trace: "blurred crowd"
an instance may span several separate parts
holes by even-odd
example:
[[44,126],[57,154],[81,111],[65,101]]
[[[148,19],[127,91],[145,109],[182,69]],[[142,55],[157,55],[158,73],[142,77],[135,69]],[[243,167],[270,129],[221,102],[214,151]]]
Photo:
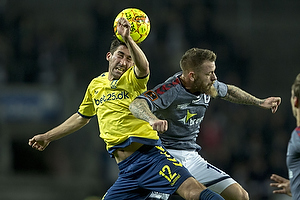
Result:
[[[182,54],[188,49],[192,47],[206,48],[214,51],[218,55],[216,73],[220,81],[236,85],[247,91],[251,82],[248,72],[253,67],[251,63],[252,55],[246,53],[244,43],[223,32],[216,27],[214,16],[218,9],[218,1],[204,0],[190,0],[186,1],[178,0],[158,0],[143,2],[138,0],[124,1],[111,0],[99,1],[70,5],[55,1],[61,8],[50,11],[55,6],[48,1],[44,1],[50,5],[44,5],[39,1],[31,5],[26,5],[25,1],[12,2],[8,1],[0,1],[0,47],[0,85],[6,87],[17,84],[22,85],[36,86],[45,85],[59,88],[62,83],[71,80],[74,87],[83,95],[88,82],[107,69],[107,63],[105,55],[109,48],[110,41],[113,36],[112,24],[115,16],[123,9],[129,7],[136,7],[142,9],[148,14],[151,24],[150,35],[141,45],[150,62],[151,72],[149,89],[180,70],[179,63]],[[275,115],[269,111],[251,107],[233,104],[219,99],[213,99],[203,122],[198,140],[203,149],[200,154],[205,158],[228,173],[242,185],[249,193],[251,199],[260,200],[273,199],[269,185],[269,177],[273,172],[286,177],[285,153],[290,134],[294,127],[294,120],[287,104],[283,104]],[[95,149],[97,158],[96,166],[101,166],[95,176],[107,180],[99,191],[105,191],[113,181],[115,172],[107,172],[111,167],[102,144],[102,149]],[[52,172],[47,171],[45,166],[45,173],[56,173],[60,167],[71,169],[76,156],[65,156],[61,165],[52,164]],[[75,143],[80,143],[84,137],[78,134],[70,140]],[[79,104],[83,96],[77,96],[75,103]],[[74,107],[69,111],[74,113],[78,107]],[[276,96],[280,94],[266,94],[266,96]],[[62,148],[58,151],[73,151]],[[22,167],[15,167],[22,173]],[[64,93],[72,92],[65,88]],[[86,147],[78,144],[77,148]],[[102,195],[94,191],[94,195]],[[255,95],[255,91],[248,91]],[[63,155],[60,152],[54,155]],[[76,149],[76,152],[84,151]]]
[[[35,7],[26,7],[26,3],[20,0],[20,4],[17,8],[13,3],[7,2],[0,11],[1,40],[1,75],[0,79],[2,83],[31,83],[54,84],[60,81],[64,75],[62,69],[70,65],[72,70],[76,72],[78,79],[85,81],[106,69],[104,56],[109,47],[109,43],[113,35],[112,26],[115,16],[123,9],[131,5],[144,9],[149,16],[151,24],[151,33],[145,42],[141,45],[149,58],[153,70],[164,70],[159,73],[153,73],[153,83],[162,80],[171,73],[179,70],[179,59],[185,50],[194,46],[211,49],[218,54],[218,63],[220,67],[217,72],[224,77],[231,72],[238,74],[241,80],[246,83],[247,77],[248,62],[243,53],[242,47],[238,46],[240,42],[235,42],[217,29],[214,25],[214,14],[215,6],[214,1],[149,1],[147,6],[139,1],[118,2],[119,1],[91,1],[84,9],[76,8],[68,15],[57,9],[52,12],[42,10],[48,5],[36,3]],[[159,77],[161,73],[165,77]],[[39,5],[43,9],[39,10]]]

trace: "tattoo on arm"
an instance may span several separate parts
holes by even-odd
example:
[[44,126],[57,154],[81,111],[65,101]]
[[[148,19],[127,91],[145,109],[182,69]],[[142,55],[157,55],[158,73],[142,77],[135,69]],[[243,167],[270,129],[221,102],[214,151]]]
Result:
[[224,99],[233,103],[243,104],[248,105],[255,105],[260,106],[266,100],[259,99],[252,95],[235,86],[231,85],[228,85],[228,91]]
[[136,99],[130,104],[129,109],[136,118],[141,119],[148,122],[155,120],[157,120],[157,118],[151,111],[145,99]]

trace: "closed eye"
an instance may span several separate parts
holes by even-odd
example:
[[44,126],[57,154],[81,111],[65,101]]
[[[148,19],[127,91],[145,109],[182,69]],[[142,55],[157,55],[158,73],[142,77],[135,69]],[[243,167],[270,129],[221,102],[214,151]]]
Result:
[[118,57],[122,59],[126,56],[127,61],[130,62],[132,62],[132,57],[130,55],[128,56],[127,57],[126,54],[120,51],[118,51],[117,54]]

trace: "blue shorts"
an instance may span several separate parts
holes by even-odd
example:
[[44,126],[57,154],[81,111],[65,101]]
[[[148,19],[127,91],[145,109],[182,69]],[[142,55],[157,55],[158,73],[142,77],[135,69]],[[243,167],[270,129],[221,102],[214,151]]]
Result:
[[166,194],[173,194],[186,179],[192,176],[185,167],[172,156],[167,151],[163,146],[153,146],[143,145],[143,146],[126,159],[118,164],[120,172],[117,180],[109,189],[103,198],[105,200],[121,200],[126,199],[143,200],[147,198],[150,194],[153,191]]

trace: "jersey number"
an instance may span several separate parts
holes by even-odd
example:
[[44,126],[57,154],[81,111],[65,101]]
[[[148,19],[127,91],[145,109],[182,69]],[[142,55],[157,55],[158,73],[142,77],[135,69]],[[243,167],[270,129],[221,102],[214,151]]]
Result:
[[[161,175],[164,177],[170,182],[174,179],[177,174],[177,173],[172,174],[170,167],[167,165],[165,165],[159,173]],[[168,171],[166,172],[168,172],[169,176],[167,176],[164,172]]]
[[[177,180],[181,177],[180,175],[176,173],[172,173],[171,169],[169,165],[165,165],[159,172],[159,175],[163,176],[165,178],[169,181],[171,186],[173,186]],[[168,160],[172,162],[173,165],[177,166],[182,167],[182,164],[179,162],[174,158],[163,148],[159,146],[156,146],[156,148],[160,150],[160,153],[166,156]]]

